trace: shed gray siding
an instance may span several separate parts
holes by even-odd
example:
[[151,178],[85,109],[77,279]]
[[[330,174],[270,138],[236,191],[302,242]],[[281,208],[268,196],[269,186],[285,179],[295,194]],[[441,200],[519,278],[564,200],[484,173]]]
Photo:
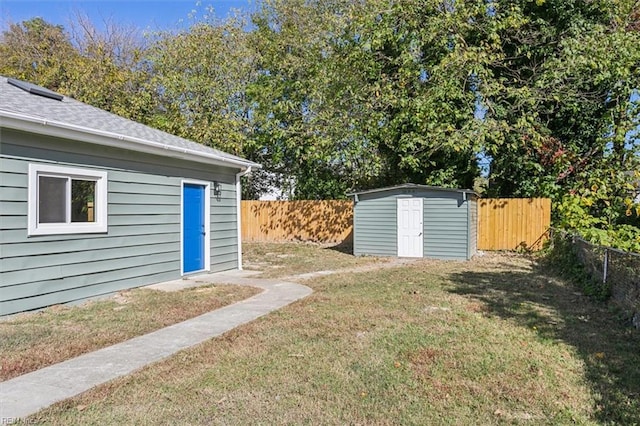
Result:
[[470,237],[470,214],[471,204],[475,205],[475,197],[458,192],[436,191],[428,191],[417,189],[394,189],[386,191],[358,194],[358,199],[354,207],[354,255],[397,256],[397,199],[403,197],[423,197],[424,257],[461,260],[470,258],[475,252],[473,242]]
[[363,197],[354,205],[354,255],[393,256],[397,256],[397,211],[395,198],[373,198]]
[[452,193],[448,195],[436,193],[428,193],[423,195],[424,199],[424,257],[440,259],[467,259],[468,247],[468,215],[467,202],[462,200],[463,194],[459,193]]
[[[222,192],[220,199],[211,194],[210,239],[211,271],[233,270],[238,266],[235,170],[104,147],[97,147],[73,141],[41,136],[3,129],[0,150],[0,314],[4,315],[54,304],[84,299],[157,282],[180,278],[181,187],[183,178],[221,182]],[[28,167],[30,163],[53,164],[108,171],[108,234],[93,234],[27,236]]]

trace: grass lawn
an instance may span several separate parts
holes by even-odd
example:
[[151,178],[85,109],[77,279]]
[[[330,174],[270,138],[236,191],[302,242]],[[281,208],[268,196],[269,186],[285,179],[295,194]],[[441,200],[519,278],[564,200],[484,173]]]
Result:
[[[555,274],[550,267],[513,255],[488,255],[469,262],[417,261],[409,266],[358,273],[343,273],[305,281],[316,292],[307,298],[164,361],[53,406],[27,419],[48,424],[435,424],[640,424],[640,334],[621,324],[607,307],[591,302]],[[305,256],[277,256],[288,252],[279,245],[248,246],[245,256],[249,263],[265,262],[266,255],[283,267],[269,270],[284,275],[318,265],[317,269],[369,261],[315,246],[297,247]]]
[[205,286],[171,293],[147,289],[138,289],[121,292],[111,298],[88,302],[81,305],[58,305],[39,311],[19,314],[0,321],[0,382],[46,366],[50,365],[174,324],[257,294],[259,290],[251,287],[229,286]]
[[374,265],[389,262],[390,258],[370,257],[356,257],[351,255],[351,246],[331,246],[308,243],[244,243],[243,248],[244,269],[251,270],[258,270],[263,272],[259,277],[266,278],[285,278],[301,274],[318,271],[351,268],[367,265]]

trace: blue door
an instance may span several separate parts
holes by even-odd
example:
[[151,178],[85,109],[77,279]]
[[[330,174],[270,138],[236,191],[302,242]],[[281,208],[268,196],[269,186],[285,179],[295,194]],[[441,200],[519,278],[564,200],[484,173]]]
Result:
[[205,190],[205,186],[194,184],[183,184],[183,265],[184,273],[203,270],[205,266],[204,258],[205,248]]

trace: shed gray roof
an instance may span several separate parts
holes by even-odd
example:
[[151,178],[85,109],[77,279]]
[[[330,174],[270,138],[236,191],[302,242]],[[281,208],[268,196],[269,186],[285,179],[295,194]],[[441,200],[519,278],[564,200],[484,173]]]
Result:
[[467,189],[456,189],[440,187],[424,185],[409,183],[393,186],[353,192],[347,194],[347,196],[354,196],[358,195],[374,193],[405,189],[414,189],[434,191],[450,192],[461,193],[466,193],[474,195],[479,196],[475,191]]
[[[54,133],[48,128],[95,136],[99,136],[92,142],[108,144],[109,139],[121,143],[126,141],[126,148],[136,151],[148,152],[152,151],[160,155],[183,158],[209,163],[225,165],[236,168],[261,167],[256,163],[224,152],[144,125],[83,103],[68,97],[58,100],[42,95],[34,94],[8,83],[8,78],[0,76],[0,126],[25,130],[24,126],[38,124],[38,132],[44,134]],[[27,83],[26,85],[46,92],[50,91]]]

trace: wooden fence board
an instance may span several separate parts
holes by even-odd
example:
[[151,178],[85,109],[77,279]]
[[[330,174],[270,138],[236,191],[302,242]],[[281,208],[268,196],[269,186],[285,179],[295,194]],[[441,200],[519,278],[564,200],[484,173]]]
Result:
[[[244,241],[280,242],[285,241],[352,242],[353,202],[346,200],[324,200],[322,201],[242,201],[241,207],[242,221],[242,237]],[[478,250],[513,250],[521,248],[540,249],[550,224],[551,203],[549,199],[535,198],[531,199],[478,199]]]
[[352,237],[353,211],[353,202],[346,200],[323,200],[319,201],[242,201],[241,208],[242,238],[246,241],[305,241],[328,242],[350,242]]
[[545,198],[513,199],[500,198],[496,199],[478,199],[478,250],[514,250],[523,248],[537,250],[541,248],[546,239],[546,233],[550,226],[551,208],[551,201]]

